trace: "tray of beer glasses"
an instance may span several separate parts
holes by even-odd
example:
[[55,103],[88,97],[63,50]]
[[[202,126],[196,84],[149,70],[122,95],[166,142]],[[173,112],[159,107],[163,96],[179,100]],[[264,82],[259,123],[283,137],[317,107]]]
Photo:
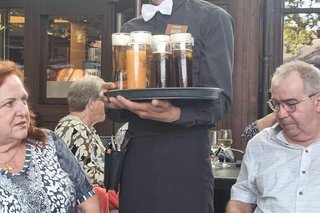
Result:
[[107,97],[115,97],[119,95],[125,97],[126,99],[135,101],[142,100],[162,99],[167,100],[183,99],[200,100],[213,100],[218,99],[219,95],[223,90],[219,88],[207,87],[189,87],[185,88],[177,87],[170,87],[166,88],[156,88],[136,89],[114,90],[109,91],[104,93]]

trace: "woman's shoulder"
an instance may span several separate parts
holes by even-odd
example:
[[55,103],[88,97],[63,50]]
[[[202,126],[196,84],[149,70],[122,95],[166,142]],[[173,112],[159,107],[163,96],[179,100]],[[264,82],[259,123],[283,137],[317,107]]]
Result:
[[47,129],[43,130],[46,132],[47,136],[47,138],[48,142],[57,140],[58,138],[57,134],[53,131],[49,129]]
[[52,146],[56,148],[59,147],[64,146],[64,143],[62,139],[53,131],[49,129],[44,130],[47,132],[47,144],[52,147]]
[[74,132],[80,132],[84,133],[84,132],[88,131],[88,129],[84,123],[81,120],[74,116],[68,115],[67,115],[59,121],[59,122],[55,128],[54,132],[60,137],[64,139],[66,138],[70,138],[72,134],[73,136],[74,134]]
[[60,127],[73,127],[80,126],[84,127],[85,126],[83,122],[77,117],[72,115],[68,115],[64,117],[60,119],[60,120],[57,125],[56,129]]

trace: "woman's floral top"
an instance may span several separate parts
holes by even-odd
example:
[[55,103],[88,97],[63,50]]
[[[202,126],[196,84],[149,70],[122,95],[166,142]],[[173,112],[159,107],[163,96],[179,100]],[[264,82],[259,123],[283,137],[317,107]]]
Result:
[[257,121],[256,121],[252,123],[247,126],[244,130],[241,135],[247,142],[252,138],[258,133],[259,133],[259,131],[257,125]]
[[91,183],[97,183],[103,187],[104,175],[104,154],[105,150],[104,146],[96,132],[94,128],[90,129],[76,116],[68,115],[61,119],[55,129],[55,133],[66,143],[78,161],[89,178]]
[[48,142],[43,150],[31,144],[26,144],[26,153],[24,166],[20,172],[16,173],[12,173],[6,170],[0,169],[0,213],[49,213],[53,212],[66,213],[76,213],[76,204],[84,201],[95,194],[85,174],[72,154],[64,142],[51,131],[48,131]]

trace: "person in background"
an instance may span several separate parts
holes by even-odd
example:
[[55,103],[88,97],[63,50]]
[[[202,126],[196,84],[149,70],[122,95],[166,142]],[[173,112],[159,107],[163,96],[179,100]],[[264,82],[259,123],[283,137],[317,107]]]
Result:
[[23,75],[14,62],[8,61],[0,61],[0,118],[2,122],[0,134],[0,212],[17,212],[21,213],[38,212],[48,213],[55,212],[67,212],[71,213],[76,212],[99,213],[100,211],[98,198],[80,166],[64,142],[55,135],[52,131],[35,127],[34,114],[29,110],[28,103],[28,93],[23,83]]
[[[210,144],[208,138],[208,128],[214,126],[216,122],[224,118],[230,107],[232,99],[232,77],[234,53],[233,19],[224,9],[205,1],[195,0],[151,0],[152,6],[159,6],[161,10],[154,13],[152,17],[143,15],[151,11],[144,11],[146,7],[142,7],[142,17],[135,18],[124,24],[121,31],[125,32],[140,31],[150,31],[153,35],[171,33],[175,31],[191,33],[194,39],[193,55],[194,87],[216,87],[224,89],[218,100],[205,102],[191,101],[187,103],[178,102],[171,102],[167,100],[154,100],[147,102],[136,102],[128,100],[121,96],[105,98],[108,117],[114,121],[121,122],[128,122],[128,129],[126,133],[127,149],[123,164],[120,185],[120,213],[156,213],[160,212],[173,213],[181,212],[186,213],[200,212],[205,213],[213,213],[214,180],[210,160]],[[115,83],[109,82],[103,85],[102,93],[115,87]],[[162,14],[164,6],[169,6],[165,9],[170,13]]]
[[275,112],[277,124],[271,127],[264,129],[249,141],[243,160],[239,176],[236,184],[232,186],[231,193],[231,199],[227,207],[227,213],[248,212],[303,212],[314,213],[319,212],[320,206],[318,195],[320,188],[319,170],[320,164],[319,158],[320,148],[320,71],[312,65],[301,61],[295,61],[284,64],[277,69],[271,81],[271,90],[272,98],[268,101],[269,107]]
[[247,126],[244,130],[241,135],[247,142],[252,138],[258,133],[264,129],[268,127],[270,127],[276,123],[276,114],[273,112],[265,116],[260,119],[255,121]]
[[[105,148],[93,126],[97,123],[105,121],[105,113],[104,102],[99,99],[99,93],[101,86],[104,82],[100,77],[94,76],[86,76],[73,82],[70,87],[68,93],[68,105],[70,113],[61,119],[58,123],[55,129],[55,133],[67,144],[71,151],[79,162],[92,184],[99,184],[95,186],[95,190],[105,190],[98,187],[98,186],[103,187],[104,181],[104,166]],[[118,196],[113,192],[109,192],[111,197]],[[105,193],[106,198],[101,200],[108,200],[108,195]],[[105,205],[110,205],[104,201]],[[111,205],[115,203],[112,201]]]
[[99,90],[104,81],[100,78],[96,76],[87,76],[72,83],[68,91],[68,100],[69,114],[62,118],[58,123],[54,131],[57,135],[63,139],[82,166],[88,177],[91,183],[96,183],[102,186],[104,178],[104,153],[105,149],[103,143],[102,143],[98,134],[93,126],[97,123],[105,121],[104,103],[99,98]]

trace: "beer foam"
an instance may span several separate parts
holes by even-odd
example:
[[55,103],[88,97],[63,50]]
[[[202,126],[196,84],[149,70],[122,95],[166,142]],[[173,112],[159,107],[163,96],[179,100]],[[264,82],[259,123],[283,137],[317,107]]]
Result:
[[153,47],[152,47],[155,52],[162,52],[160,53],[171,51],[171,49],[170,42],[164,41],[153,41]]
[[162,53],[167,52],[171,50],[170,45],[170,43],[162,41],[158,41],[160,42],[153,43],[153,50],[158,51],[156,52],[160,52]]
[[177,33],[175,34],[171,34],[170,38],[172,43],[177,43],[181,42],[194,43],[192,42],[193,40],[191,33]]
[[127,44],[131,42],[131,38],[130,34],[126,33],[113,33],[112,36],[112,45],[117,46],[124,46],[129,45]]
[[152,44],[152,37],[151,32],[147,31],[134,31],[130,33],[130,34],[132,41],[132,42],[139,43],[144,43],[150,45]]
[[153,35],[152,37],[152,41],[155,42],[163,41],[170,42],[170,36],[168,35]]

